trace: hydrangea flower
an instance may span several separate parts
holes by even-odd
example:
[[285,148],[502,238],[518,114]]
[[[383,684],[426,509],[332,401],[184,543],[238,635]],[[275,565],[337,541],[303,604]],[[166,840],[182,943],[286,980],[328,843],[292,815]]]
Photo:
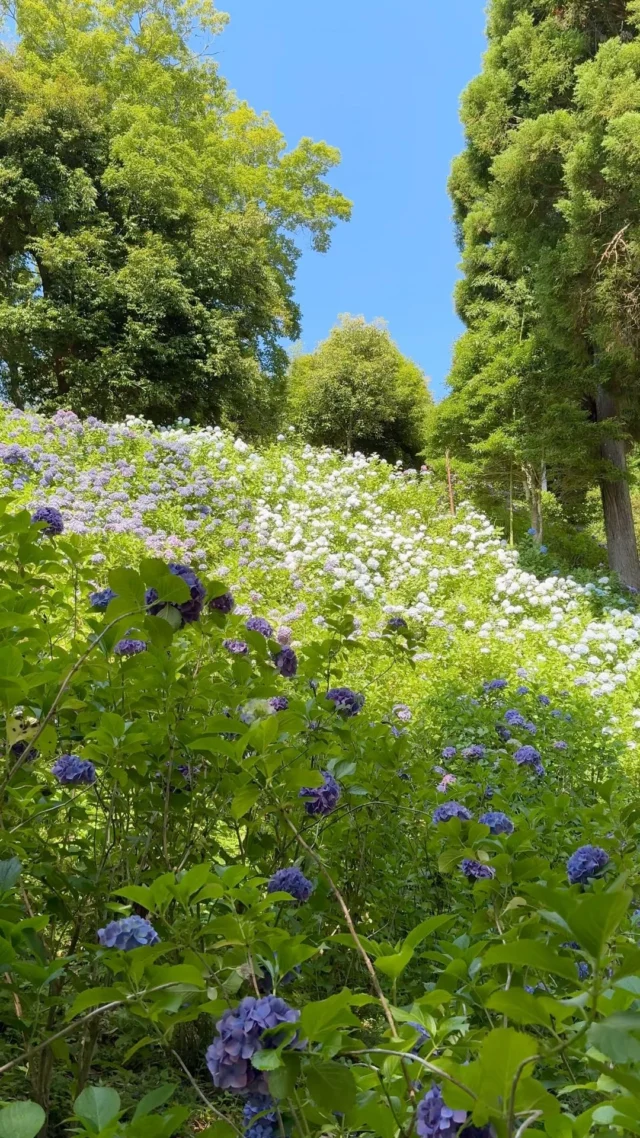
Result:
[[524,685],[517,686],[516,693],[517,695],[522,696],[529,694],[530,689]]
[[72,754],[63,754],[53,764],[51,771],[62,785],[67,786],[94,785],[97,779],[94,763]]
[[500,811],[488,811],[479,818],[480,823],[489,826],[490,833],[494,835],[505,834],[510,834],[514,832],[514,825],[507,815]]
[[[168,602],[170,607],[174,608],[180,613],[183,623],[191,623],[197,621],[201,614],[206,594],[206,590],[195,573],[190,567],[183,564],[172,562],[167,566],[170,573],[181,578],[189,586],[190,596],[189,600],[182,602]],[[146,591],[145,602],[151,614],[156,616],[164,606],[164,602],[158,603],[158,593],[153,587]]]
[[139,947],[159,943],[160,938],[150,922],[140,916],[135,915],[112,921],[104,928],[98,930],[98,940],[103,947],[114,948],[124,951],[129,951]]
[[408,628],[407,622],[400,616],[393,616],[387,622],[387,628],[392,631],[399,631]]
[[351,717],[357,715],[364,705],[365,699],[361,693],[358,693],[347,687],[336,687],[328,690],[326,694],[325,698],[334,704],[335,710],[346,717]]
[[277,1034],[263,1039],[264,1032],[284,1024],[296,1023],[301,1014],[279,997],[269,995],[261,998],[247,997],[234,1009],[228,1009],[216,1024],[217,1034],[206,1053],[206,1062],[215,1086],[224,1090],[247,1091],[267,1095],[268,1087],[265,1074],[252,1066],[251,1059],[256,1052],[265,1048],[271,1049],[278,1046],[279,1038]]
[[278,672],[285,678],[292,678],[296,675],[298,664],[297,657],[295,651],[290,647],[285,646],[281,648],[279,652],[274,655],[273,661]]
[[289,702],[286,696],[274,696],[269,699],[268,702],[271,709],[275,712],[283,711],[288,709]]
[[486,748],[480,744],[472,744],[461,751],[461,756],[469,761],[476,761],[481,759],[485,756]]
[[31,517],[32,523],[46,523],[41,532],[48,537],[57,536],[63,533],[64,529],[64,521],[62,515],[58,509],[52,506],[43,505],[36,508]]
[[443,748],[441,752],[441,756],[446,760],[454,758],[457,754],[457,748],[454,746],[448,746]]
[[609,856],[605,850],[600,847],[589,845],[585,845],[578,848],[569,858],[567,862],[567,872],[569,883],[573,885],[577,883],[586,884],[590,878],[598,876],[604,869],[609,861]]
[[[10,750],[11,755],[19,760],[30,745],[29,739],[18,739],[11,745]],[[35,748],[31,748],[27,757],[26,762],[31,762],[38,757],[39,751]]]
[[495,727],[496,732],[501,741],[506,742],[511,738],[511,733],[509,729],[502,724],[496,724]]
[[89,594],[89,603],[91,608],[98,611],[105,611],[109,603],[117,597],[117,593],[109,587],[103,589]]
[[423,1025],[415,1021],[407,1021],[407,1025],[419,1033],[419,1038],[411,1049],[412,1054],[418,1054],[422,1046],[431,1038],[429,1033]]
[[260,633],[266,639],[273,639],[274,631],[270,623],[264,618],[256,616],[250,616],[245,623],[245,628],[249,631]]
[[500,691],[505,689],[508,685],[508,681],[501,678],[497,678],[483,683],[483,688],[485,692]]
[[454,817],[460,818],[462,820],[470,820],[472,816],[471,812],[464,806],[458,802],[451,800],[440,805],[433,811],[432,820],[435,824],[447,822]]
[[524,745],[514,752],[514,759],[517,764],[521,766],[530,766],[535,770],[537,774],[542,775],[545,773],[540,754],[532,745]]
[[267,892],[288,892],[300,903],[307,902],[313,890],[313,883],[307,879],[299,868],[294,867],[280,869],[274,873],[267,885]]
[[392,709],[392,713],[402,722],[410,722],[412,718],[412,711],[405,703],[396,703]]
[[537,727],[535,723],[529,721],[524,723],[524,727],[531,735],[536,735],[537,731]]
[[445,772],[436,790],[441,793],[445,793],[449,785],[454,785],[457,781],[456,776],[449,772]]
[[462,860],[460,867],[464,875],[470,880],[486,879],[495,877],[495,869],[487,865],[470,858],[466,858]]
[[231,592],[227,591],[209,600],[208,609],[217,611],[225,615],[229,615],[234,609],[235,605],[235,600]]
[[556,740],[553,744],[554,749],[559,750],[568,750],[568,745],[565,741],[561,740]]
[[550,698],[543,694],[538,695],[538,702],[543,706],[549,706],[551,702]]
[[467,1119],[467,1112],[463,1110],[453,1110],[445,1105],[440,1087],[434,1084],[431,1089],[418,1104],[417,1109],[416,1133],[419,1138],[456,1138],[461,1127]]
[[124,638],[116,643],[113,650],[115,655],[121,657],[130,657],[141,653],[147,651],[147,644],[144,640]]
[[248,1098],[243,1109],[243,1115],[244,1131],[247,1138],[273,1138],[277,1128],[277,1114],[274,1108],[274,1103],[270,1095],[261,1095],[255,1094]]
[[299,797],[307,799],[305,806],[306,813],[311,816],[317,815],[326,816],[333,812],[337,805],[341,795],[340,786],[330,772],[323,770],[324,782],[320,787],[310,788],[302,788],[299,792]]
[[233,655],[247,655],[249,650],[248,645],[245,641],[237,639],[229,638],[223,640],[223,647]]
[[293,631],[290,627],[283,625],[278,628],[276,632],[276,639],[278,643],[284,647],[289,646],[293,637]]
[[524,716],[516,709],[510,709],[505,712],[504,718],[507,724],[511,727],[524,727],[526,722]]

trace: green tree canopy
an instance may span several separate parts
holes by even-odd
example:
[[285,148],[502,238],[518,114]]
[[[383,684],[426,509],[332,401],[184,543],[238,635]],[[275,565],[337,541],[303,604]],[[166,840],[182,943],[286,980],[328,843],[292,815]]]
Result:
[[319,344],[313,353],[296,356],[291,365],[289,383],[289,416],[309,441],[347,451],[376,452],[390,460],[415,458],[424,446],[427,418],[432,405],[426,378],[420,368],[400,352],[381,321],[366,322],[364,318],[344,315],[325,341]]
[[281,392],[288,359],[280,340],[299,335],[299,313],[291,290],[299,251],[295,235],[306,229],[316,250],[326,250],[334,223],[349,216],[350,203],[324,179],[340,157],[334,148],[304,139],[290,152],[275,124],[231,94],[213,61],[188,46],[220,31],[225,22],[209,0],[18,0],[14,8],[18,45],[0,52],[0,377],[10,399],[50,409],[60,405],[106,417],[139,412],[161,422],[182,414],[203,422],[218,419],[259,430]]

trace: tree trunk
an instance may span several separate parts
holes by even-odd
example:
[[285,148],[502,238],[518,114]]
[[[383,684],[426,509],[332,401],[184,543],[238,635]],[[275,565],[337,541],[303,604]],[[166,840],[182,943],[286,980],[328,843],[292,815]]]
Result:
[[[604,437],[600,443],[601,458],[614,466],[619,473],[607,478],[605,473],[600,479],[600,487],[606,535],[609,568],[617,573],[623,583],[635,589],[640,589],[640,568],[629,485],[626,476],[626,450],[624,440]],[[596,414],[598,423],[617,416],[617,407],[614,395],[599,386],[596,397]]]
[[532,465],[527,463],[523,467],[524,482],[526,498],[529,506],[531,519],[531,527],[534,531],[534,539],[539,543],[541,542],[543,525],[541,491],[541,472]]

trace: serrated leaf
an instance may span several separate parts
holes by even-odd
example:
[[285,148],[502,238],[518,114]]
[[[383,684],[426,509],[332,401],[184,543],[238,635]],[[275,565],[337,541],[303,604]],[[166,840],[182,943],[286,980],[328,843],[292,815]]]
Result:
[[488,950],[483,959],[483,964],[489,966],[500,964],[510,964],[515,965],[522,969],[529,968],[562,976],[567,979],[576,982],[577,978],[576,970],[574,961],[560,956],[552,949],[538,941],[526,940],[520,940],[506,944],[493,946]]

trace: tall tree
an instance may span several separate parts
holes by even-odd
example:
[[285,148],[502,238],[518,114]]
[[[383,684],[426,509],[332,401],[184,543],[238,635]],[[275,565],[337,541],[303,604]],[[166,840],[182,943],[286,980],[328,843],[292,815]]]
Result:
[[294,235],[306,229],[316,250],[326,250],[334,223],[349,216],[350,205],[324,178],[340,157],[334,148],[306,139],[289,152],[274,123],[233,96],[212,61],[193,52],[188,43],[221,30],[225,22],[209,0],[18,0],[13,9],[19,42],[0,52],[0,378],[11,399],[49,409],[60,405],[109,417],[132,411],[162,422],[181,414],[200,421],[221,420],[259,431],[282,396],[287,360],[281,339],[299,335],[299,312],[291,291],[298,253]]
[[289,412],[291,420],[312,443],[325,444],[346,451],[376,452],[390,460],[415,459],[425,445],[427,417],[432,405],[426,378],[420,368],[401,353],[392,340],[382,321],[366,322],[364,318],[345,315],[313,353],[298,356],[292,361],[289,383]]
[[[556,0],[492,0],[488,24],[489,47],[481,76],[472,82],[462,104],[468,145],[453,174],[453,189],[463,246],[466,288],[475,294],[476,304],[467,323],[474,333],[486,322],[486,303],[508,304],[518,281],[528,300],[516,354],[521,355],[522,338],[529,340],[532,369],[517,372],[528,401],[538,399],[540,437],[549,461],[573,481],[600,483],[610,564],[628,584],[640,587],[640,574],[624,452],[629,439],[637,434],[637,351],[612,333],[612,326],[631,328],[621,294],[629,296],[629,281],[615,289],[610,281],[622,259],[617,248],[634,223],[635,204],[630,190],[633,156],[626,141],[626,181],[610,162],[612,136],[621,141],[622,124],[610,121],[627,115],[633,102],[633,70],[628,58],[637,52],[634,5],[584,0],[558,5]],[[563,455],[558,424],[563,424],[569,444]],[[519,438],[524,443],[531,415],[523,417]],[[504,395],[495,384],[496,406]]]

